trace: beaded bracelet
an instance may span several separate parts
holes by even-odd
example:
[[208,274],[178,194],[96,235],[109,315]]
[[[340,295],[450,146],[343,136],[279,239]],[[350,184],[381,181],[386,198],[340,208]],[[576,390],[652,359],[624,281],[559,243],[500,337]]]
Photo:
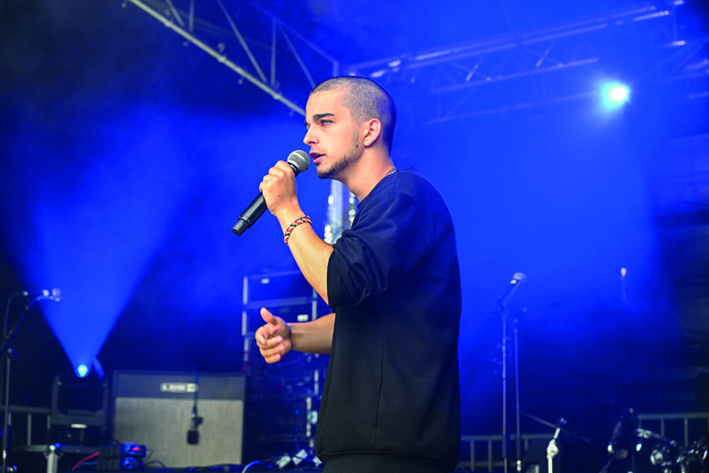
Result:
[[311,218],[308,216],[303,216],[298,218],[289,225],[286,230],[284,234],[284,243],[287,245],[292,232],[298,226],[304,223],[312,224]]

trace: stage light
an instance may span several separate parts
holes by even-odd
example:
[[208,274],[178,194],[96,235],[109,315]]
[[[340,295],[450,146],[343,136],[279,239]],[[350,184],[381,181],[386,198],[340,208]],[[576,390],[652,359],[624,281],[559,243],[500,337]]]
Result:
[[89,372],[89,368],[84,364],[80,364],[76,369],[76,373],[78,377],[83,378],[87,376]]
[[[134,113],[130,113],[120,122],[103,120],[85,125],[95,131],[87,134],[78,123],[70,128],[82,153],[90,154],[91,159],[79,160],[61,170],[33,175],[32,169],[43,168],[46,162],[62,162],[71,158],[69,149],[53,156],[36,149],[32,141],[18,137],[16,147],[22,155],[36,157],[37,161],[28,163],[25,171],[32,186],[27,186],[25,199],[13,198],[22,203],[10,215],[6,211],[9,207],[3,201],[1,218],[8,223],[13,213],[31,215],[32,227],[18,233],[7,242],[11,253],[19,255],[17,265],[30,287],[61,287],[61,303],[44,306],[43,313],[67,356],[77,378],[87,378],[97,365],[94,361],[119,316],[125,309],[156,251],[160,249],[170,222],[190,188],[185,185],[190,167],[176,152],[174,136],[169,133],[157,137],[132,128]],[[165,150],[165,155],[146,164],[148,157],[156,149]],[[174,125],[182,131],[187,122],[177,119]],[[109,232],[106,215],[111,215]],[[150,118],[160,122],[160,116]]]
[[628,91],[627,87],[620,85],[614,86],[609,90],[609,99],[614,102],[621,103],[628,99]]
[[602,89],[602,100],[605,108],[610,109],[618,108],[628,101],[630,93],[629,89],[626,85],[616,82],[612,82],[604,85]]

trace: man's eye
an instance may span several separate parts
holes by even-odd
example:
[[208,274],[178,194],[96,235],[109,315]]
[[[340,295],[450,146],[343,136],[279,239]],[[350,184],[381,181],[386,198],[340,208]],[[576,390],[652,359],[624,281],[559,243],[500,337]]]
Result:
[[321,123],[321,125],[326,126],[328,126],[333,123],[331,120],[322,120]]

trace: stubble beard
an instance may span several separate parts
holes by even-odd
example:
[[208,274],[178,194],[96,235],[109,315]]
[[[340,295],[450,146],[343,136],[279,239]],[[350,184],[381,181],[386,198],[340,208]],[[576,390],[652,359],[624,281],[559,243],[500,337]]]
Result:
[[334,163],[327,169],[318,168],[317,171],[318,177],[322,179],[336,179],[349,165],[353,161],[350,153],[344,156],[338,161]]
[[341,176],[344,171],[349,167],[352,162],[354,162],[359,152],[360,147],[357,139],[358,137],[356,131],[352,137],[351,146],[349,150],[342,158],[335,162],[328,168],[324,169],[321,167],[317,169],[317,174],[320,179],[336,179]]

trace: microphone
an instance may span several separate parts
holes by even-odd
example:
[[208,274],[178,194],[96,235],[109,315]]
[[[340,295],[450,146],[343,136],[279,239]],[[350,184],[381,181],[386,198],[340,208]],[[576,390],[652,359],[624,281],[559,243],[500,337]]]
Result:
[[196,402],[191,415],[190,427],[187,432],[187,438],[186,436],[187,443],[191,445],[195,445],[199,444],[200,437],[198,427],[200,425],[203,423],[203,417],[197,415]]
[[203,417],[199,416],[197,402],[198,404],[199,384],[199,376],[195,371],[195,386],[192,411],[191,416],[190,426],[187,432],[186,442],[190,445],[195,445],[199,444],[200,436],[198,428],[203,422]]
[[507,288],[499,298],[497,302],[496,306],[498,310],[504,310],[511,299],[516,292],[519,288],[522,283],[526,282],[526,276],[522,273],[515,273],[512,278]]
[[27,291],[23,291],[18,294],[24,297],[34,300],[51,300],[57,302],[61,300],[61,292],[58,288],[54,288],[50,290],[46,289],[39,291],[36,293],[31,293]]
[[[251,227],[266,210],[267,206],[262,191],[249,205],[242,213],[232,230],[237,235],[241,235],[247,229]],[[295,150],[288,156],[287,161],[290,166],[293,170],[296,176],[301,172],[307,170],[311,161],[308,154],[301,150]]]

